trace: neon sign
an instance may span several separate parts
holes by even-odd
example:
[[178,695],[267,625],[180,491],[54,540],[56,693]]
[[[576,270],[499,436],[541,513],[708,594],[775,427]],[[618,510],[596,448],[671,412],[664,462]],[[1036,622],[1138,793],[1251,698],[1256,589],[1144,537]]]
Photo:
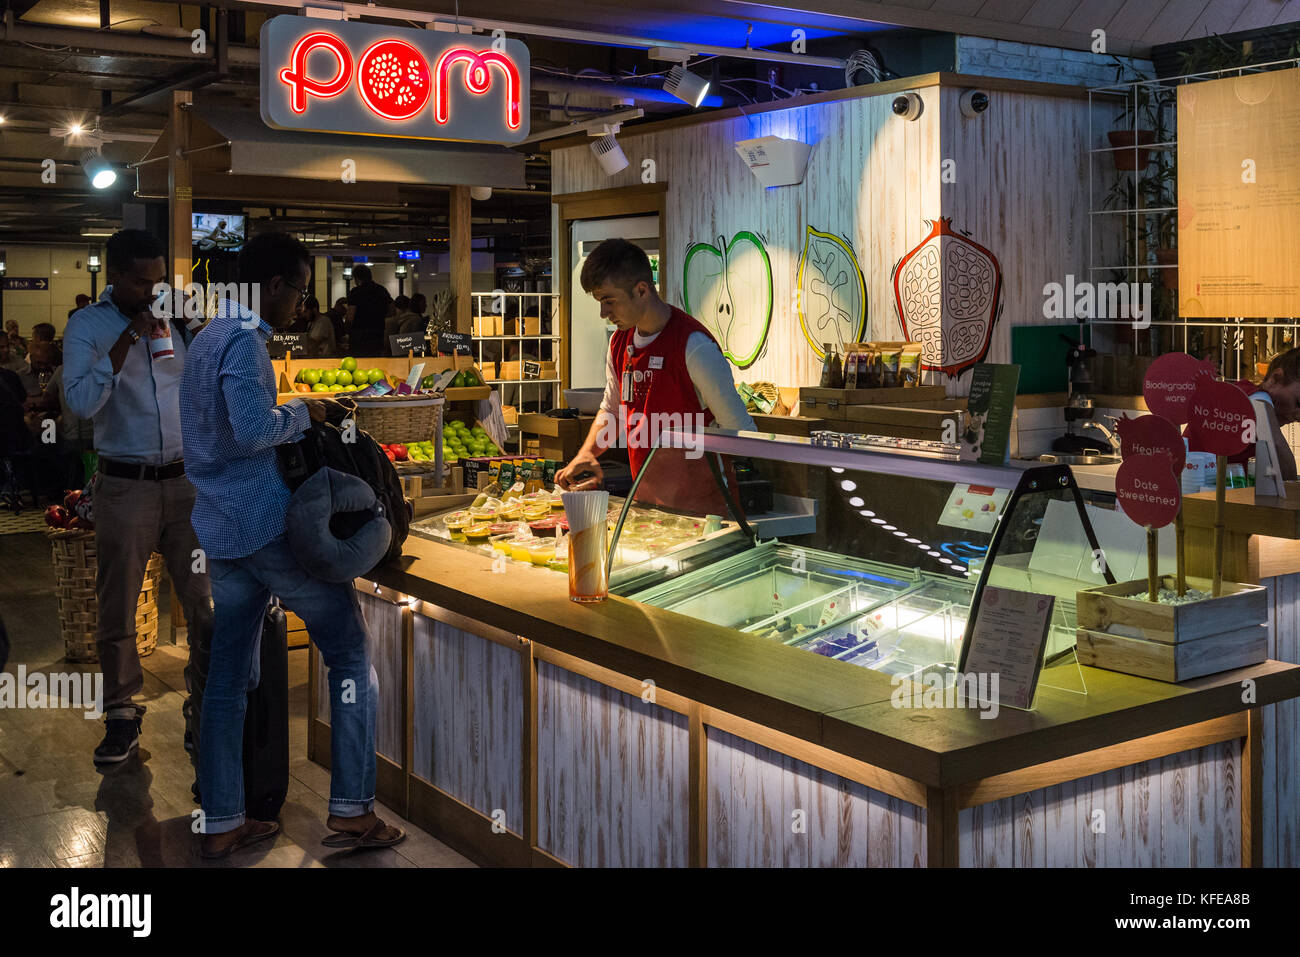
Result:
[[486,142],[515,143],[528,135],[529,60],[527,47],[517,39],[491,40],[419,30],[399,30],[372,24],[342,22],[325,27],[304,17],[280,16],[265,23],[261,35],[263,120],[274,128]]

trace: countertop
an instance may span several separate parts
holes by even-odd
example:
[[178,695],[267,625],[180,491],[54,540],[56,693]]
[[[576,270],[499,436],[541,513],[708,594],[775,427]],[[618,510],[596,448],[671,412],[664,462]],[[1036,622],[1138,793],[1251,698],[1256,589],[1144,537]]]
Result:
[[1240,696],[1240,681],[1255,679],[1258,706],[1300,695],[1300,666],[1273,661],[1176,685],[1086,667],[1082,669],[1089,693],[1085,696],[1043,687],[1034,713],[1003,708],[996,719],[981,719],[976,709],[905,709],[891,704],[895,687],[889,675],[858,668],[616,596],[597,604],[581,605],[568,601],[566,577],[541,568],[512,564],[495,574],[491,558],[411,536],[398,563],[381,568],[371,578],[380,585],[625,675],[651,680],[666,690],[939,788],[957,785],[1247,710]]

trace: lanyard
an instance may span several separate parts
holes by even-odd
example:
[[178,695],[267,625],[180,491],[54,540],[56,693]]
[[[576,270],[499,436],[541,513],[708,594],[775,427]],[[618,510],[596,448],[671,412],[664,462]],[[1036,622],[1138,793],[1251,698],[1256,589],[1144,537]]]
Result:
[[632,373],[631,364],[634,354],[634,350],[633,346],[630,342],[627,347],[625,360],[621,384],[621,401],[625,403],[633,401]]

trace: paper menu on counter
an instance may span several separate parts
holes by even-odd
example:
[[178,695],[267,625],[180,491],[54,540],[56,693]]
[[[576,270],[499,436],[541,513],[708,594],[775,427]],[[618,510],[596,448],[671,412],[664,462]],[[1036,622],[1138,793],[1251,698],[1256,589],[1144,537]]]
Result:
[[1043,661],[1043,656],[1054,607],[1054,596],[1012,590],[989,585],[982,592],[963,670],[966,675],[997,675],[997,682],[989,681],[990,694],[999,704],[1025,710],[1032,707]]
[[955,484],[938,520],[939,525],[986,533],[991,533],[994,529],[1009,491],[988,486]]

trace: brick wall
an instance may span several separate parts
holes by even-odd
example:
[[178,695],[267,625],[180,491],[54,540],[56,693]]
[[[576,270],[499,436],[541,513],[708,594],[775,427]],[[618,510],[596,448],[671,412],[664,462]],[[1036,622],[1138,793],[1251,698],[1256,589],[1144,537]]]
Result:
[[[959,35],[956,39],[956,70],[960,73],[1059,83],[1092,87],[1111,85],[1115,83],[1115,66],[1108,56],[1084,51]],[[1122,58],[1148,75],[1153,75],[1153,66],[1150,60]]]

